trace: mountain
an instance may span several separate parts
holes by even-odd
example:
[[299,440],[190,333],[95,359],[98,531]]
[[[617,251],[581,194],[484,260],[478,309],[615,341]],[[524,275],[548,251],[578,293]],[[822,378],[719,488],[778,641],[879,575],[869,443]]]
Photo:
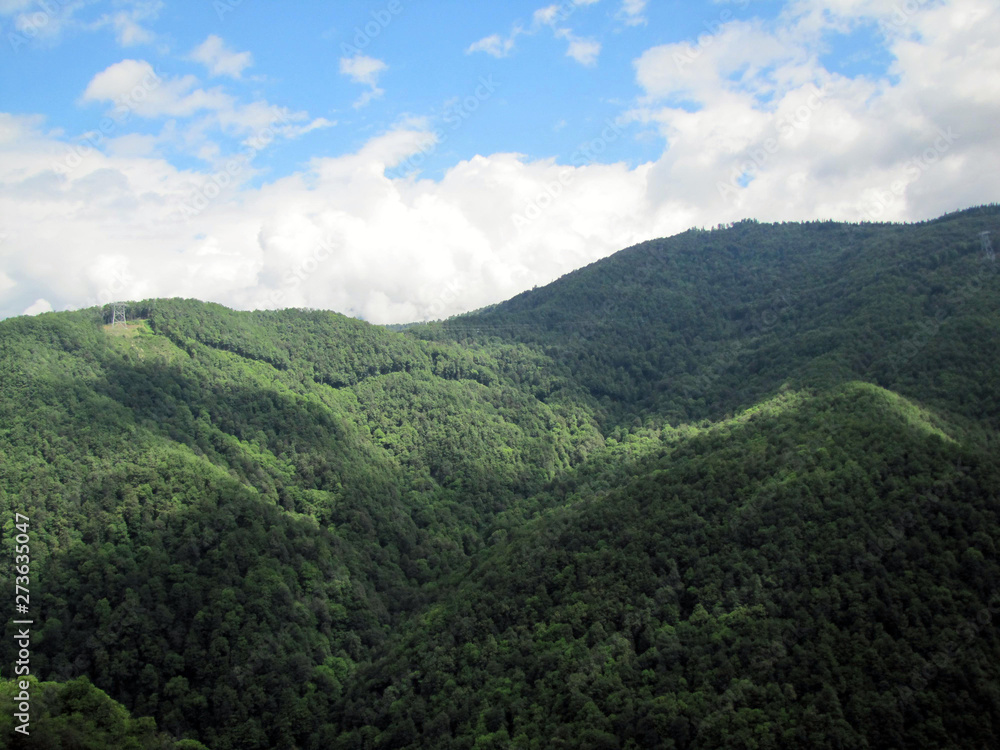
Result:
[[[821,387],[859,378],[902,392],[949,410],[956,409],[956,390],[967,394],[961,410],[976,421],[985,417],[996,428],[1000,412],[995,389],[986,385],[1000,363],[1000,347],[978,344],[996,341],[994,283],[997,265],[983,250],[980,233],[998,230],[996,207],[981,207],[917,225],[814,223],[769,225],[747,220],[723,230],[692,230],[676,237],[644,243],[567,275],[547,287],[522,294],[502,304],[452,319],[429,330],[427,335],[528,342],[544,350],[572,380],[586,388],[615,421],[661,417],[673,422],[719,417],[758,402],[786,383]],[[962,382],[936,384],[924,375],[943,366]]]
[[694,432],[640,443],[619,484],[607,490],[565,488],[564,506],[529,524],[481,559],[452,594],[426,614],[378,663],[362,670],[347,696],[344,724],[353,730],[341,747],[990,747],[996,740],[1000,687],[997,681],[998,644],[991,618],[1000,608],[995,548],[1000,478],[996,463],[966,452],[908,402],[868,384],[852,383],[815,397],[787,393],[746,414]]
[[[112,326],[109,311],[96,309],[0,321],[0,496],[3,587],[14,590],[15,512],[30,518],[31,671],[37,682],[36,747],[55,746],[69,716],[89,705],[112,719],[79,730],[93,748],[125,736],[136,747],[282,748],[427,747],[986,747],[1000,745],[1000,646],[992,619],[1000,605],[997,436],[1000,423],[1000,317],[996,263],[980,237],[1000,226],[1000,207],[984,206],[920,224],[740,224],[640,244],[499,305],[440,322],[393,330],[319,311],[238,312],[188,299],[132,302],[128,327]],[[15,626],[8,623],[0,655],[8,666],[16,659]],[[3,715],[13,715],[14,684],[0,683]]]

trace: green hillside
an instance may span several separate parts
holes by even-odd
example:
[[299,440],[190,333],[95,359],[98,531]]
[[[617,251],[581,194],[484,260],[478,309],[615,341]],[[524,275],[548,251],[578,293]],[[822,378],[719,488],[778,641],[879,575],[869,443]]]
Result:
[[672,238],[644,243],[569,274],[545,288],[524,293],[499,305],[420,330],[426,336],[533,342],[543,349],[566,375],[588,390],[614,423],[665,418],[671,422],[717,418],[773,394],[781,384],[823,386],[860,378],[1000,427],[1000,401],[991,379],[1000,367],[1000,350],[996,320],[997,264],[983,253],[979,233],[1000,230],[1000,213],[995,206],[972,209],[918,225],[843,224],[831,222],[772,224],[744,221],[724,230],[692,230]]
[[790,395],[770,402],[747,418],[726,421],[685,436],[648,440],[621,485],[602,494],[563,485],[567,505],[526,526],[478,562],[452,596],[425,615],[383,660],[363,671],[347,697],[347,725],[355,728],[340,747],[911,747],[993,747],[1000,724],[1000,645],[991,618],[1000,612],[1000,569],[996,557],[998,466],[964,450],[927,423],[914,420],[912,408],[878,389],[852,384],[818,396]]
[[[184,739],[218,750],[268,748],[441,748],[990,747],[1000,745],[1000,649],[994,621],[1000,605],[997,433],[1000,428],[1000,281],[978,235],[1000,228],[1000,208],[989,205],[918,225],[740,224],[641,244],[490,309],[397,331],[319,311],[238,312],[188,299],[131,302],[129,328],[110,327],[110,311],[95,309],[0,321],[0,587],[14,589],[15,511],[31,518],[32,675],[42,681],[35,728],[54,748],[85,705],[108,720],[79,728],[80,747],[165,747]],[[0,651],[0,678],[10,678],[16,649],[9,617]]]

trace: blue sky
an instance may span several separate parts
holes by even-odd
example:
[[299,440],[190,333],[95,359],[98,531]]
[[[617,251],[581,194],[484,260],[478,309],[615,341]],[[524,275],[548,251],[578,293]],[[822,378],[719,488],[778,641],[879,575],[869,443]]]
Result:
[[205,0],[172,3],[155,0],[0,0],[0,317],[152,296],[192,296],[242,308],[301,306],[327,308],[379,322],[437,318],[498,301],[641,240],[749,217],[765,220],[914,220],[997,198],[998,14],[991,0],[815,0],[708,2],[573,0],[495,4],[406,0],[278,3],[255,0]]
[[[243,102],[264,101],[338,123],[261,154],[273,177],[301,168],[311,157],[348,153],[408,117],[424,117],[449,138],[420,164],[429,175],[438,178],[455,162],[481,153],[520,152],[533,159],[555,156],[568,164],[574,152],[643,92],[636,82],[633,63],[640,52],[661,43],[697,39],[731,18],[773,17],[781,4],[743,2],[721,5],[675,2],[647,3],[639,13],[627,14],[619,4],[565,2],[546,6],[534,0],[500,4],[404,0],[377,2],[300,2],[281,8],[258,0],[150,4],[136,22],[149,36],[148,43],[118,44],[121,30],[101,19],[125,6],[102,3],[81,4],[56,38],[42,36],[59,21],[25,2],[26,21],[45,19],[35,35],[8,22],[3,29],[16,54],[6,56],[0,76],[6,112],[45,115],[50,124],[80,136],[93,128],[105,110],[101,103],[79,101],[94,75],[129,57],[147,61],[166,78],[197,76],[207,88],[220,86]],[[353,57],[374,58],[386,66],[374,77],[383,93],[361,107],[354,106],[370,87],[340,72],[340,60]],[[221,40],[220,54],[247,55],[230,73],[214,74],[190,55],[212,35]],[[632,137],[619,139],[603,158],[638,163],[658,156],[660,144]],[[468,50],[475,42],[495,35],[515,45],[502,57]],[[578,51],[579,60],[568,54],[572,40],[557,37],[557,29],[567,29],[583,44],[600,45],[592,62]],[[172,163],[185,167],[198,167],[197,158],[180,148],[169,151]],[[128,132],[157,133],[162,121],[135,119]],[[534,20],[536,12],[550,6],[559,9],[552,24]],[[496,85],[489,98],[475,97],[482,78]],[[236,151],[240,142],[219,132],[215,140]],[[77,4],[53,2],[67,14]]]

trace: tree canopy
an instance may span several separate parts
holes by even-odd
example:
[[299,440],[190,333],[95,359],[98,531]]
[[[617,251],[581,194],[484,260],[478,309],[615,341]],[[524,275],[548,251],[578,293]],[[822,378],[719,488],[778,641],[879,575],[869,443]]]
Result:
[[[128,327],[111,326],[111,310],[95,309],[0,320],[0,586],[14,590],[15,511],[30,517],[34,747],[213,748],[446,748],[987,747],[1000,745],[1000,649],[994,619],[1000,612],[997,434],[1000,424],[1000,329],[995,262],[983,253],[978,235],[998,228],[1000,208],[986,205],[917,225],[747,222],[641,244],[496,306],[440,322],[385,328],[328,312],[305,310],[240,312],[188,299],[132,301]],[[0,665],[15,660],[14,626],[7,622]],[[0,704],[12,702],[15,683],[2,671]],[[10,707],[0,710],[0,735],[12,736]]]

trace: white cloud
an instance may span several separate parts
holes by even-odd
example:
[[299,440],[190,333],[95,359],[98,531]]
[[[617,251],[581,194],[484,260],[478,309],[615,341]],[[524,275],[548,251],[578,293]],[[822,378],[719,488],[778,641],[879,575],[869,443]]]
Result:
[[571,30],[567,29],[558,29],[555,33],[556,38],[566,39],[569,44],[566,55],[582,65],[590,67],[596,65],[598,57],[602,48],[601,44],[595,40],[578,38],[574,36]]
[[[294,139],[316,130],[337,126],[337,121],[333,121],[323,117],[317,117],[301,125],[294,125],[287,123],[279,129],[280,134],[289,139]],[[297,113],[284,109],[285,117],[285,121],[289,120],[308,119],[308,117],[300,117],[306,113]]]
[[[761,23],[731,22],[693,43],[665,45],[647,51],[636,63],[637,78],[647,95],[632,117],[655,127],[670,145],[651,175],[651,193],[664,200],[687,198],[692,204],[712,208],[719,215],[794,218],[829,217],[849,220],[922,218],[965,205],[996,199],[988,189],[987,164],[996,164],[1000,140],[988,124],[1000,115],[1000,52],[984,41],[1000,33],[1000,23],[986,0],[955,0],[946,4],[927,4],[904,17],[894,4],[865,0],[841,0],[825,3],[811,1],[792,4],[773,29]],[[845,77],[826,71],[813,52],[823,28],[848,29],[860,18],[878,23],[888,32],[888,49],[896,59],[889,71],[897,78]],[[957,178],[965,170],[968,180]]]
[[119,9],[112,13],[103,14],[94,22],[82,26],[90,31],[108,27],[114,30],[119,45],[126,47],[150,43],[156,39],[154,32],[145,26],[145,22],[157,20],[164,3],[160,0],[132,0],[125,2],[119,3]]
[[389,67],[382,60],[362,55],[340,59],[340,72],[350,77],[352,81],[374,87],[377,86],[379,76]]
[[46,312],[52,312],[54,307],[46,300],[42,298],[39,298],[22,312],[23,315],[34,316]]
[[507,57],[514,49],[518,37],[524,35],[533,35],[546,28],[551,29],[555,37],[569,41],[566,55],[586,66],[594,65],[601,50],[601,45],[597,40],[577,38],[570,29],[559,26],[572,16],[578,8],[593,5],[601,0],[574,0],[541,7],[533,12],[531,25],[526,29],[516,22],[506,37],[496,34],[489,35],[472,44],[466,49],[466,53],[483,52],[497,58]]
[[388,67],[384,61],[364,55],[360,54],[351,57],[340,58],[340,73],[349,77],[353,82],[368,86],[369,90],[363,94],[354,104],[354,108],[360,108],[384,94],[384,90],[378,87],[378,80],[381,75]]
[[151,118],[166,116],[188,117],[202,110],[220,110],[234,107],[234,99],[218,88],[208,91],[198,88],[198,79],[192,75],[171,79],[160,76],[146,60],[126,59],[112,65],[96,75],[89,83],[82,96],[83,102],[110,102],[120,106],[127,106],[129,110],[142,117]]
[[626,25],[631,26],[644,25],[648,22],[643,14],[646,8],[647,0],[623,0],[618,16]]
[[94,153],[80,166],[63,174],[53,171],[51,154],[60,146],[26,122],[0,118],[15,140],[0,145],[0,213],[11,239],[0,245],[0,265],[19,286],[5,295],[0,314],[16,314],[42,296],[60,309],[144,296],[196,296],[240,307],[281,306],[329,307],[383,322],[441,316],[500,300],[536,283],[542,283],[639,238],[648,230],[640,176],[623,165],[586,167],[547,217],[519,231],[513,220],[565,169],[549,161],[529,162],[514,153],[482,156],[454,165],[441,181],[386,178],[385,171],[433,141],[434,132],[402,128],[373,139],[354,154],[313,160],[307,170],[257,188],[225,192],[185,219],[179,209],[190,200],[192,184],[205,184],[205,175],[181,171],[155,157]]
[[497,58],[507,57],[515,46],[516,37],[522,32],[519,27],[515,27],[510,36],[503,38],[498,34],[494,34],[486,37],[470,45],[466,50],[467,55],[477,52],[483,52]]
[[552,25],[566,15],[559,5],[554,4],[536,10],[533,15],[533,23],[536,25]]
[[307,113],[276,107],[263,101],[242,104],[220,87],[209,89],[199,88],[199,80],[193,75],[171,78],[157,72],[148,61],[127,59],[110,66],[93,77],[81,97],[82,102],[103,102],[113,105],[109,113],[116,121],[125,121],[133,115],[147,119],[178,118],[190,121],[181,131],[175,126],[168,132],[175,145],[180,145],[190,152],[204,155],[219,152],[219,147],[208,140],[213,129],[251,141],[264,131],[271,130],[286,138],[294,138],[318,128],[332,126],[332,122],[324,118],[310,119]]
[[807,50],[799,44],[790,44],[763,28],[761,22],[732,22],[721,26],[717,34],[701,36],[698,40],[663,45],[649,49],[635,63],[638,82],[650,98],[690,97],[702,104],[738,87],[732,78],[737,75],[764,94],[773,83],[758,73],[778,64],[797,64],[809,57]]
[[22,46],[38,44],[56,45],[68,31],[96,31],[107,28],[113,29],[119,46],[130,46],[152,42],[156,35],[143,24],[157,19],[163,6],[162,0],[117,0],[115,10],[90,19],[79,18],[85,9],[94,5],[86,0],[59,0],[40,2],[33,0],[0,0],[0,15],[14,16],[13,30],[6,30],[3,36],[15,52]]
[[51,3],[38,7],[31,3],[23,3],[16,0],[9,0],[0,7],[0,13],[13,16],[13,30],[5,30],[4,36],[11,49],[16,52],[21,46],[38,44],[53,45],[58,43],[66,30],[77,25],[75,15],[85,4],[80,0],[63,3]]
[[156,36],[149,30],[144,28],[130,18],[121,14],[117,14],[114,19],[113,24],[116,30],[119,44],[123,46],[133,46],[151,42]]
[[107,152],[115,156],[128,157],[149,157],[155,155],[160,140],[155,136],[130,133],[114,138],[110,138],[107,143]]
[[242,71],[253,64],[252,54],[248,52],[236,52],[227,48],[224,42],[219,36],[212,34],[207,37],[204,42],[192,51],[190,59],[204,64],[213,76],[227,76],[237,79],[241,77]]

